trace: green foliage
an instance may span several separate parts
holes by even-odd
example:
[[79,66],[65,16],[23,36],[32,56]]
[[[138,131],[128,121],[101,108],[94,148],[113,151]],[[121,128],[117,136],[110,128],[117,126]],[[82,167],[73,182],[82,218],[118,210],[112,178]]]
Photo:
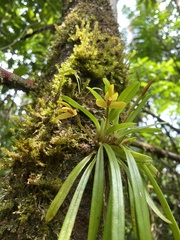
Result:
[[49,1],[49,0],[45,2],[41,0],[36,2],[30,1],[12,1],[1,1],[0,12],[0,25],[1,29],[0,36],[0,49],[2,55],[6,57],[6,62],[8,65],[8,69],[15,69],[14,73],[21,75],[26,74],[32,77],[37,70],[40,72],[43,68],[47,60],[49,43],[51,41],[54,39],[54,34],[49,34],[54,31],[53,23],[60,21],[62,5],[62,1]]
[[146,83],[148,79],[154,79],[154,82],[152,87],[151,90],[153,97],[153,102],[152,104],[156,110],[155,110],[159,116],[161,114],[167,109],[172,109],[169,111],[176,111],[179,115],[180,113],[180,108],[178,98],[179,94],[180,96],[180,91],[179,76],[173,62],[173,59],[171,59],[157,63],[157,62],[151,60],[147,57],[143,58],[138,58],[131,64],[133,74],[131,76],[132,79],[136,78],[141,79],[143,87]]
[[[144,99],[150,84],[144,88],[140,95],[127,113],[123,121],[119,122],[119,115],[136,93],[139,87],[139,83],[134,83],[125,89],[118,98],[118,93],[114,91],[114,85],[109,83],[107,79],[104,79],[105,89],[105,93],[104,100],[94,89],[87,87],[96,99],[96,105],[105,109],[105,114],[100,121],[86,109],[67,96],[63,96],[62,99],[72,106],[80,110],[94,123],[95,129],[90,132],[86,128],[81,125],[79,116],[77,115],[79,126],[83,131],[87,132],[88,136],[92,138],[96,146],[96,150],[91,153],[78,163],[66,179],[58,193],[52,202],[46,214],[46,221],[48,222],[56,215],[58,210],[61,206],[75,181],[83,169],[83,173],[80,179],[72,199],[58,238],[60,240],[70,239],[76,217],[82,197],[84,191],[94,166],[95,166],[91,204],[88,237],[89,240],[95,240],[99,231],[99,227],[104,221],[102,236],[102,240],[110,239],[115,240],[124,239],[125,233],[125,219],[123,175],[126,175],[128,183],[129,203],[131,211],[132,223],[135,237],[138,239],[152,239],[150,227],[150,223],[148,205],[152,208],[159,217],[168,223],[173,233],[174,239],[178,240],[180,236],[179,229],[171,211],[156,181],[157,169],[153,166],[151,157],[136,152],[129,148],[129,144],[134,140],[134,136],[139,130],[145,132],[158,132],[160,129],[147,127],[137,127],[135,123],[129,121],[129,117],[133,121],[140,111],[137,107],[145,104]],[[147,180],[150,181],[163,209],[165,215],[164,217],[148,194]],[[104,176],[108,173],[108,178]],[[107,208],[104,207],[107,203]]]
[[151,8],[147,9],[142,5],[138,6],[136,10],[132,12],[129,8],[124,8],[124,11],[128,16],[132,23],[130,23],[133,33],[133,40],[130,45],[131,49],[136,50],[136,56],[142,58],[148,56],[152,60],[159,61],[173,57],[174,60],[179,59],[178,52],[178,44],[179,32],[178,30],[180,26],[179,23],[179,15],[175,8],[174,4],[171,0],[169,3],[170,4],[164,3],[164,7],[161,0],[160,3]]
[[[172,112],[180,114],[178,97],[180,93],[180,81],[179,77],[180,69],[180,63],[178,42],[180,25],[179,16],[174,5],[174,2],[170,1],[169,4],[160,2],[153,7],[145,10],[143,4],[136,8],[135,14],[129,10],[125,9],[131,19],[131,27],[133,31],[133,40],[130,46],[130,50],[136,50],[136,55],[131,60],[131,69],[132,75],[130,75],[131,79],[136,79],[141,80],[142,86],[152,79],[155,81],[151,90],[152,94],[154,98],[152,102],[153,106],[158,114],[162,114],[167,108]],[[166,9],[163,5],[167,4]],[[141,12],[141,14],[137,13]]]
[[[154,80],[153,86],[150,90],[151,96],[148,107],[145,111],[151,114],[147,116],[142,114],[143,121],[150,121],[153,115],[155,122],[158,118],[165,119],[169,124],[169,126],[163,126],[163,133],[159,137],[159,139],[146,136],[146,141],[160,147],[179,154],[179,118],[180,110],[179,106],[180,84],[179,73],[180,75],[179,40],[179,20],[178,7],[175,3],[175,1],[160,1],[159,3],[147,9],[142,5],[138,5],[135,11],[125,10],[130,19],[131,30],[133,33],[133,40],[129,46],[131,51],[136,49],[136,53],[131,60],[131,72],[130,77],[131,81],[140,80],[143,88],[150,80]],[[170,164],[175,169],[179,163],[174,161],[174,164],[167,162],[167,166]]]
[[[162,132],[155,136],[145,133],[138,134],[138,136],[141,140],[158,147],[161,149],[165,149],[170,152],[175,152],[178,156],[180,153],[179,119],[180,111],[179,105],[180,85],[180,80],[179,76],[180,72],[179,31],[179,9],[177,1],[159,1],[152,6],[148,3],[148,7],[142,4],[136,5],[136,9],[132,11],[124,6],[124,10],[130,21],[130,29],[132,38],[130,43],[127,47],[132,51],[136,50],[136,54],[130,59],[130,76],[131,82],[138,80],[141,82],[141,86],[143,87],[151,80],[155,80],[149,91],[151,95],[148,103],[139,117],[140,125],[145,126],[149,123],[165,120],[167,123],[161,126]],[[178,211],[179,199],[179,160],[174,158],[172,160],[167,157],[151,153],[151,155],[154,159],[154,163],[160,173],[158,179],[161,184],[162,188],[167,200],[170,204],[171,209],[178,223],[180,222]],[[167,230],[166,225],[161,225],[161,223],[156,217],[152,215],[152,218],[156,226],[153,230],[153,235],[154,239],[171,239],[172,235]],[[150,193],[152,197],[155,198],[154,194]],[[149,1],[140,1],[144,3]],[[145,152],[145,149],[140,152]]]

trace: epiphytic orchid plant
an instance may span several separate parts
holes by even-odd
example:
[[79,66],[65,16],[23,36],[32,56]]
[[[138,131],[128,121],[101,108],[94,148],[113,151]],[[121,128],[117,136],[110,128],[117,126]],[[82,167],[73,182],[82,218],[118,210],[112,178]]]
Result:
[[[94,95],[98,107],[105,109],[105,114],[100,121],[90,112],[75,101],[67,96],[63,96],[62,100],[67,103],[66,109],[62,110],[63,114],[66,113],[67,118],[74,116],[77,118],[77,122],[81,129],[87,133],[90,138],[94,141],[98,148],[79,162],[66,179],[61,188],[52,202],[46,214],[46,221],[48,222],[54,217],[61,206],[79,174],[83,172],[72,199],[57,240],[69,240],[71,235],[80,204],[85,188],[93,169],[94,169],[94,174],[88,235],[88,240],[96,240],[100,224],[103,227],[101,240],[121,240],[125,239],[125,218],[124,187],[122,180],[126,174],[129,199],[129,204],[131,211],[132,224],[135,238],[141,240],[148,240],[152,239],[150,227],[149,212],[148,206],[164,221],[169,224],[175,240],[180,240],[180,234],[179,229],[167,202],[156,180],[158,170],[154,166],[151,157],[137,152],[130,148],[131,142],[135,140],[135,133],[146,132],[152,133],[161,131],[153,126],[138,127],[134,121],[136,117],[141,111],[147,100],[149,99],[150,95],[146,94],[151,82],[144,88],[139,97],[127,108],[131,100],[135,97],[140,86],[137,82],[130,85],[119,95],[114,89],[114,85],[109,83],[108,79],[104,79],[105,91],[104,99],[94,88],[88,88],[90,92]],[[81,124],[80,117],[72,107],[81,111],[94,123],[94,129],[91,131]],[[164,214],[157,208],[148,191],[147,181],[149,181],[161,204]],[[124,113],[125,108],[129,110]],[[108,171],[108,177],[105,175]],[[107,194],[107,185],[109,189]],[[65,110],[71,109],[70,112]],[[106,209],[104,204],[107,205]]]

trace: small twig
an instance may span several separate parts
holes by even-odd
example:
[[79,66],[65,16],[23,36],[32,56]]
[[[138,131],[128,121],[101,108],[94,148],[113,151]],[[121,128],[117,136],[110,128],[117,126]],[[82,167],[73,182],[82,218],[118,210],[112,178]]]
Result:
[[28,27],[25,27],[25,28],[20,35],[20,36],[17,37],[14,41],[9,44],[5,46],[1,47],[0,48],[1,51],[6,49],[13,45],[17,42],[20,41],[26,31]]
[[44,32],[48,30],[52,30],[55,31],[55,24],[60,24],[58,23],[54,23],[52,24],[46,25],[39,28],[35,30],[31,33],[25,34],[27,35],[22,36],[21,40],[25,40],[30,37],[34,36],[36,34]]
[[[1,51],[6,49],[13,45],[17,42],[22,40],[26,40],[26,39],[35,35],[36,34],[41,33],[48,30],[52,30],[55,31],[54,22],[53,24],[45,25],[37,29],[33,30],[33,32],[29,33],[26,34],[27,29],[30,28],[31,28],[31,26],[36,24],[38,23],[35,23],[29,26],[26,26],[24,30],[22,32],[14,41],[9,44],[5,46],[0,47],[0,49]],[[59,24],[61,23],[57,23],[55,24]]]
[[161,149],[152,145],[148,144],[144,142],[138,141],[134,141],[131,145],[137,147],[138,147],[152,153],[156,154],[156,155],[161,157],[165,157],[169,159],[175,160],[176,162],[180,163],[180,155],[174,153],[166,150]]

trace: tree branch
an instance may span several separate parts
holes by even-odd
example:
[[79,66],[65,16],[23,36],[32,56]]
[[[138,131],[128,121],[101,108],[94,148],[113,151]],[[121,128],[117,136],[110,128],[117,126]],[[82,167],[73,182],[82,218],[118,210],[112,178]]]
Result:
[[34,29],[32,33],[29,33],[25,34],[28,28],[30,28],[30,27],[35,24],[33,24],[27,27],[25,27],[25,28],[21,34],[12,42],[5,46],[0,47],[1,52],[3,50],[9,49],[8,48],[11,46],[15,44],[16,44],[16,42],[23,40],[25,40],[30,37],[34,36],[34,35],[39,33],[43,33],[43,32],[48,30],[55,31],[55,24],[59,25],[61,23],[52,23],[54,24],[45,25],[35,30]]
[[22,32],[19,37],[18,37],[13,41],[11,41],[8,45],[1,47],[0,46],[0,51],[2,51],[9,48],[9,47],[13,45],[17,42],[21,40],[22,37],[26,31],[28,27],[25,27],[25,28]]
[[137,140],[132,143],[132,146],[138,147],[152,153],[156,154],[157,156],[164,157],[174,160],[179,163],[180,163],[180,155],[176,154],[172,152],[161,149],[152,145],[148,144],[144,142],[138,141]]
[[175,3],[177,11],[180,15],[180,2],[177,0],[171,0]]
[[[151,115],[152,116],[158,120],[158,121],[163,122],[164,122],[164,120],[160,118],[160,117],[156,115],[152,112],[146,109],[143,109],[143,113],[144,112]],[[176,128],[170,124],[168,123],[164,124],[167,126],[168,126],[175,131],[180,134],[180,129]]]
[[37,86],[34,82],[29,79],[25,79],[19,76],[4,69],[0,67],[0,84],[6,85],[8,88],[12,89],[21,90],[27,93],[32,89],[36,88]]
[[60,23],[54,23],[52,24],[47,25],[40,27],[40,28],[35,30],[31,33],[25,35],[21,37],[21,40],[25,40],[30,37],[31,37],[36,34],[41,33],[48,30],[52,30],[55,31],[55,24],[59,25],[58,24]]

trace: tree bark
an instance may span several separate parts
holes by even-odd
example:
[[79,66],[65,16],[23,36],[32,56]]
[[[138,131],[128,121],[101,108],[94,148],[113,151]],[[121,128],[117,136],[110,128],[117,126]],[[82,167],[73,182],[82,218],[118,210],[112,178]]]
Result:
[[[129,81],[127,75],[128,69],[124,57],[124,47],[119,35],[118,26],[114,17],[108,0],[88,0],[84,1],[80,0],[64,1],[64,12],[63,21],[60,26],[56,26],[57,38],[51,50],[49,61],[44,70],[44,74],[36,90],[32,95],[33,99],[33,103],[26,109],[27,113],[23,120],[19,121],[20,135],[16,141],[13,152],[6,151],[4,158],[10,159],[13,162],[10,173],[4,178],[4,186],[2,186],[2,210],[0,214],[0,239],[5,240],[16,240],[41,239],[54,240],[56,239],[73,193],[73,189],[55,218],[48,225],[45,221],[45,215],[50,203],[55,196],[62,183],[74,166],[96,147],[84,132],[79,128],[75,119],[73,118],[61,121],[56,121],[61,103],[60,99],[62,94],[66,94],[73,98],[81,104],[85,105],[93,113],[97,112],[94,106],[94,103],[86,89],[87,84],[94,87],[102,86],[102,79],[105,77],[115,85],[119,91],[123,90]],[[88,222],[91,197],[92,182],[89,182],[78,214],[73,233],[72,239],[81,240],[87,239]],[[84,116],[80,116],[83,124],[92,131],[93,127]]]

